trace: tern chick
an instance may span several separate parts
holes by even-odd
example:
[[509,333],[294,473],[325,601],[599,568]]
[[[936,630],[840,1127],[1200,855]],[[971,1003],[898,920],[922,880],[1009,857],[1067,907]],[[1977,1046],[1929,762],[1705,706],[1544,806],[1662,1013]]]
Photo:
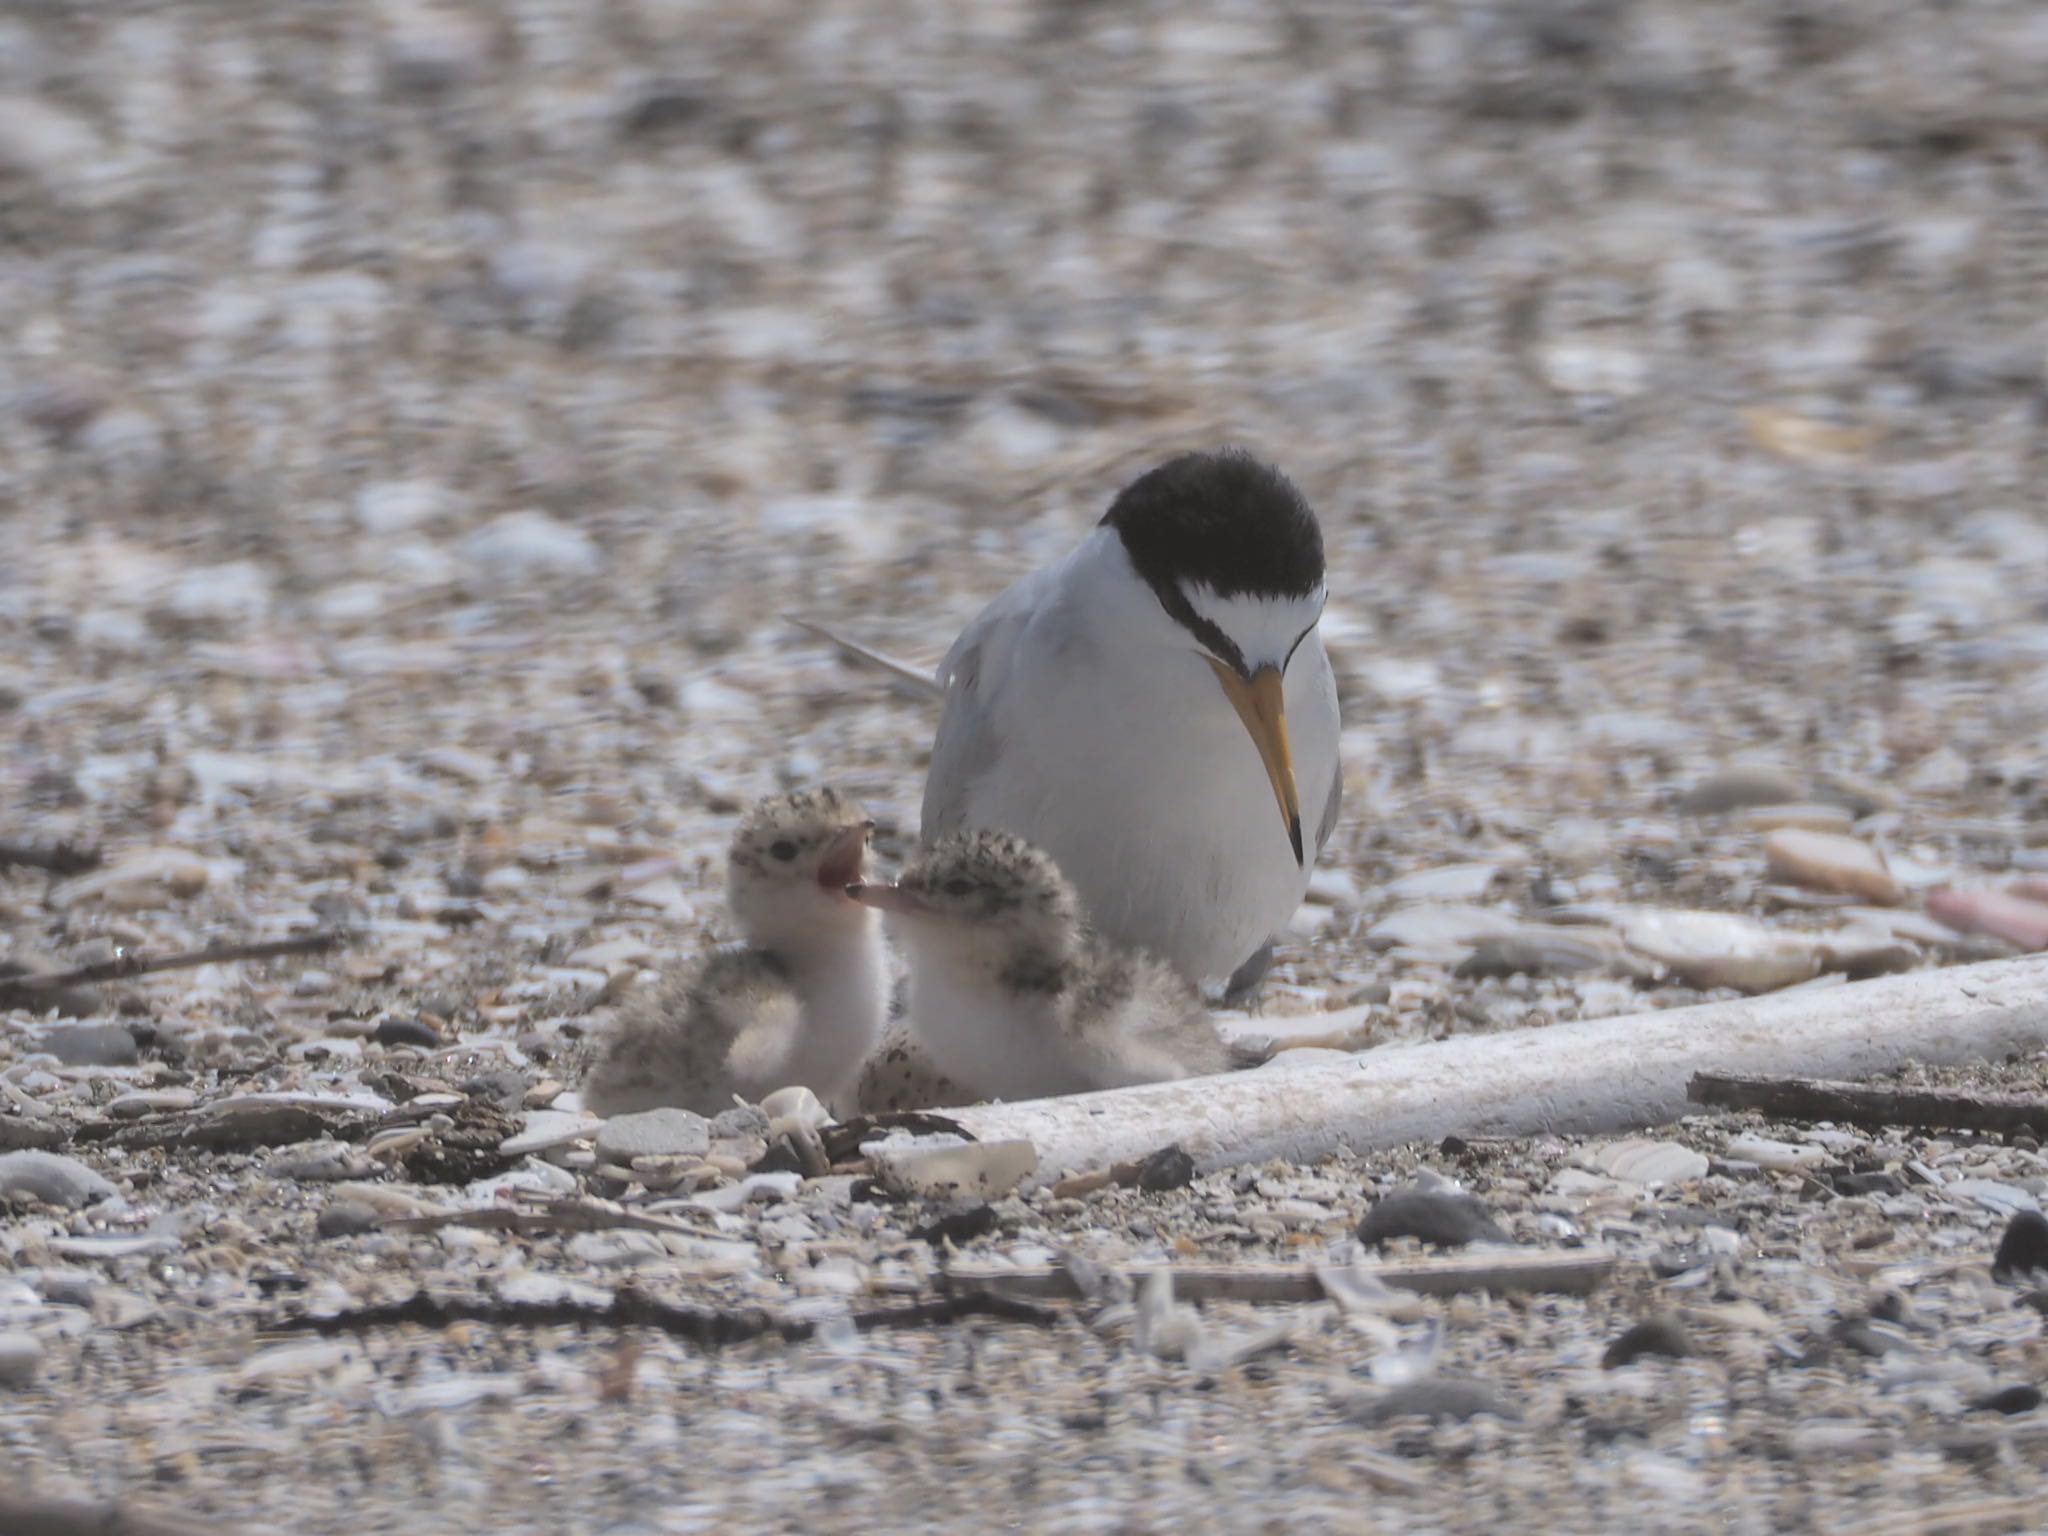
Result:
[[826,1099],[850,1086],[863,1060],[879,1040],[890,997],[887,959],[876,914],[847,893],[865,878],[872,824],[857,805],[828,788],[767,798],[752,807],[736,829],[728,855],[728,905],[744,942],[720,947],[691,971],[670,975],[627,1000],[582,1084],[584,1101],[596,1114],[615,1115],[669,1104],[709,1114],[731,1107],[734,1093],[752,1102],[777,1087],[801,1083]]
[[1156,955],[1114,947],[1087,928],[1076,892],[1049,856],[1011,834],[980,829],[943,838],[909,862],[895,885],[863,884],[851,894],[885,914],[910,970],[909,1027],[936,1070],[977,1096],[1022,1099],[1223,1071],[1227,1057],[1193,985]]

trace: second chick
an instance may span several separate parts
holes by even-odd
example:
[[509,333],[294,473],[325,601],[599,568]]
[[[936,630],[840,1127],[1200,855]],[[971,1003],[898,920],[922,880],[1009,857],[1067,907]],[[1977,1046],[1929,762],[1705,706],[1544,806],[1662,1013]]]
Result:
[[883,912],[910,969],[909,1029],[937,1069],[972,1094],[1014,1100],[1222,1072],[1228,1061],[1197,990],[1158,956],[1113,946],[1088,927],[1076,892],[1048,855],[1011,834],[979,829],[943,838],[911,859],[894,885],[860,884],[851,892],[858,901]]

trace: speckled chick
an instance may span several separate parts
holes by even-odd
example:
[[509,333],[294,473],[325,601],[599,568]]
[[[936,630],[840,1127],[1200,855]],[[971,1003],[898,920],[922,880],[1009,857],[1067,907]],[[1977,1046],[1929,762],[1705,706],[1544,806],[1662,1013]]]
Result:
[[1219,1072],[1228,1061],[1196,989],[1155,955],[1116,947],[1090,931],[1076,893],[1048,855],[1008,833],[978,830],[946,836],[912,859],[894,885],[866,884],[855,890],[856,899],[884,913],[910,971],[909,1030],[935,1070],[976,1096],[1014,1100]]
[[731,1107],[735,1094],[752,1102],[778,1087],[801,1083],[826,1099],[847,1089],[881,1034],[890,996],[887,957],[876,913],[849,897],[847,888],[865,879],[872,826],[859,806],[828,788],[767,798],[753,806],[736,829],[728,855],[728,906],[744,942],[718,948],[691,970],[666,975],[626,1000],[583,1081],[583,1101],[594,1112],[610,1116],[669,1104],[709,1114]]

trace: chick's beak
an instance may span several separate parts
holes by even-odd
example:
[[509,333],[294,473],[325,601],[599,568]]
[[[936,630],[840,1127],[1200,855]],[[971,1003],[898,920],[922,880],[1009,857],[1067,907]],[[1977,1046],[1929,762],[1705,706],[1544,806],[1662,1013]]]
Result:
[[1275,796],[1298,865],[1305,861],[1298,793],[1284,711],[1283,674],[1277,666],[1259,667],[1248,680],[1214,657],[1206,657],[1228,699],[1253,740]]
[[923,912],[925,906],[915,896],[895,884],[868,882],[857,882],[846,885],[846,894],[859,904],[887,913]]
[[873,827],[873,822],[861,822],[848,827],[838,834],[828,846],[820,861],[816,878],[819,886],[832,891],[846,890],[860,880],[863,873],[869,837]]

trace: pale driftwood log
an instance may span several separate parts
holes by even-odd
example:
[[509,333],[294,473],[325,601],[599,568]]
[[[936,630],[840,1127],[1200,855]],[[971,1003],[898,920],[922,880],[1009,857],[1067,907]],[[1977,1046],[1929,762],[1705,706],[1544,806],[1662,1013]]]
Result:
[[[1727,1071],[1857,1078],[1889,1070],[1909,1060],[1938,1065],[1989,1059],[2048,1045],[2048,956],[2031,956],[1797,992],[1619,1017],[1313,1058],[1234,1074],[947,1112],[980,1140],[1027,1139],[1039,1149],[1038,1181],[1134,1159],[1176,1141],[1206,1170],[1268,1159],[1309,1161],[1344,1145],[1362,1151],[1443,1138],[1613,1131],[1667,1123],[1688,1113],[1687,1082],[1698,1071]],[[1366,1010],[1330,1015],[1332,1028],[1366,1023]]]
[[[1586,1294],[1610,1277],[1617,1263],[1614,1254],[1601,1248],[1535,1252],[1496,1248],[1403,1263],[1365,1264],[1353,1272],[1391,1287],[1433,1296],[1464,1292]],[[1136,1285],[1157,1270],[1171,1273],[1175,1296],[1183,1300],[1232,1300],[1256,1303],[1313,1302],[1326,1296],[1315,1268],[1305,1264],[1141,1264],[1123,1267],[1121,1272]],[[1063,1265],[1009,1266],[957,1262],[946,1267],[946,1282],[954,1289],[977,1287],[1031,1297],[1068,1298],[1081,1294],[1081,1288]]]

